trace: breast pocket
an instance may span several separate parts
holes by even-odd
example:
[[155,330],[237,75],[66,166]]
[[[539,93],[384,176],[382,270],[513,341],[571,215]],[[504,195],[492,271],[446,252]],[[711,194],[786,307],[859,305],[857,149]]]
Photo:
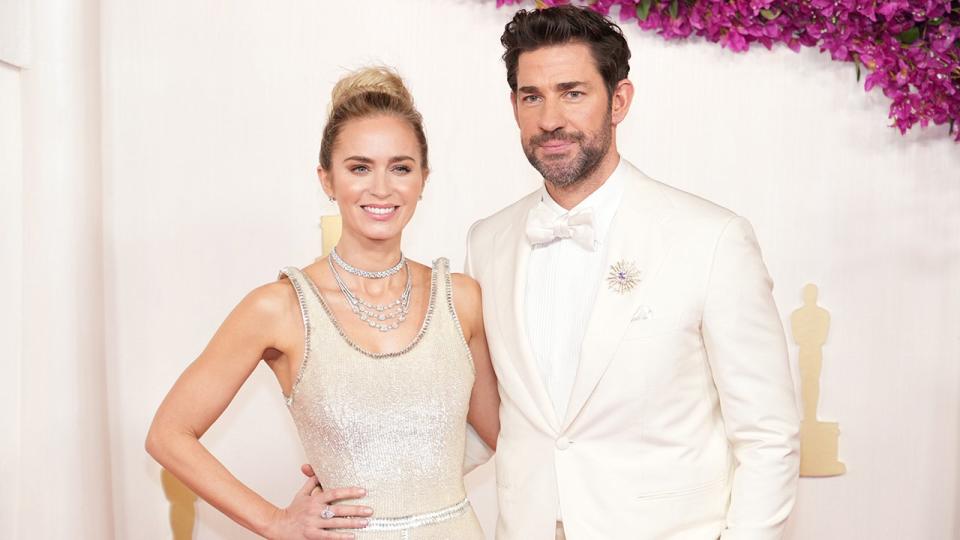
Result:
[[688,332],[699,332],[701,316],[699,311],[689,310],[669,310],[650,305],[640,305],[633,315],[623,337],[624,340],[649,340],[675,333]]

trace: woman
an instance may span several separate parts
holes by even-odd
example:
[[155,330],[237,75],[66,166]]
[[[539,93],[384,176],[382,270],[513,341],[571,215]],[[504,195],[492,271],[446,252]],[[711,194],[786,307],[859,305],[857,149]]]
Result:
[[[427,146],[420,116],[399,76],[386,68],[367,68],[343,78],[333,90],[331,111],[321,141],[319,176],[326,195],[338,203],[342,218],[342,237],[331,255],[302,269],[284,268],[278,281],[257,288],[247,295],[226,319],[202,354],[184,371],[159,408],[147,438],[147,452],[205,500],[248,529],[272,539],[339,538],[481,539],[483,534],[464,494],[462,464],[467,420],[489,446],[494,447],[499,429],[497,389],[484,335],[479,287],[471,278],[449,272],[446,259],[438,259],[431,268],[403,257],[400,238],[416,207],[428,175]],[[276,375],[321,488],[317,493],[312,479],[285,509],[276,508],[239,481],[199,443],[199,438],[220,415],[262,358]]]

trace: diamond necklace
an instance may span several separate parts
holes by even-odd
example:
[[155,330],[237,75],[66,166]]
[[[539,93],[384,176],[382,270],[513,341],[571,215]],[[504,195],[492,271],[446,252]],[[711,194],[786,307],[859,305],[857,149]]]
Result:
[[[351,308],[352,312],[362,321],[382,332],[387,332],[397,329],[406,318],[409,311],[412,286],[412,275],[405,259],[401,259],[402,267],[406,269],[407,279],[404,289],[399,298],[385,304],[373,304],[365,301],[354,294],[344,282],[337,271],[333,261],[333,257],[329,257],[328,261],[331,271],[338,286]],[[336,252],[331,250],[331,254]]]
[[370,279],[380,279],[392,276],[400,271],[404,266],[406,260],[401,251],[399,261],[393,266],[385,270],[379,271],[368,271],[357,268],[344,261],[334,247],[331,251],[330,258],[337,266],[350,273],[357,276]]

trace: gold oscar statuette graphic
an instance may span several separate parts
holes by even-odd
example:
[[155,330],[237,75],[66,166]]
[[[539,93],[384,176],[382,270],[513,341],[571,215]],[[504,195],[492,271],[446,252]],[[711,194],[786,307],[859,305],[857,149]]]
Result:
[[327,256],[339,240],[342,230],[342,224],[340,215],[328,215],[322,216],[320,224],[322,236],[322,256]]
[[170,504],[170,522],[173,540],[192,540],[196,516],[196,506],[197,496],[165,469],[161,473],[161,482],[164,493]]
[[803,290],[804,305],[791,314],[792,333],[795,341],[799,346],[799,363],[802,383],[803,417],[801,425],[801,454],[800,477],[824,477],[840,475],[846,472],[845,465],[838,460],[839,423],[833,422],[820,422],[817,417],[817,411],[820,393],[820,381],[823,359],[822,348],[827,338],[830,321],[830,314],[826,309],[817,306],[818,288],[813,284],[807,284]]

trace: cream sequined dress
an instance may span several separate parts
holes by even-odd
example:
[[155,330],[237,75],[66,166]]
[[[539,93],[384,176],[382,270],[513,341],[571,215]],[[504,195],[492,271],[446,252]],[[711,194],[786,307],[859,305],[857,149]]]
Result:
[[289,278],[298,296],[306,331],[305,352],[300,371],[287,402],[309,460],[324,488],[357,486],[367,489],[367,496],[359,501],[342,501],[373,507],[374,515],[366,529],[351,530],[358,539],[381,540],[482,540],[484,535],[464,493],[463,468],[467,412],[474,379],[472,359],[454,310],[451,279],[446,259],[438,259],[433,266],[428,310],[419,333],[405,349],[394,353],[377,354],[366,352],[346,337],[314,283],[301,270],[289,266],[280,272]]

